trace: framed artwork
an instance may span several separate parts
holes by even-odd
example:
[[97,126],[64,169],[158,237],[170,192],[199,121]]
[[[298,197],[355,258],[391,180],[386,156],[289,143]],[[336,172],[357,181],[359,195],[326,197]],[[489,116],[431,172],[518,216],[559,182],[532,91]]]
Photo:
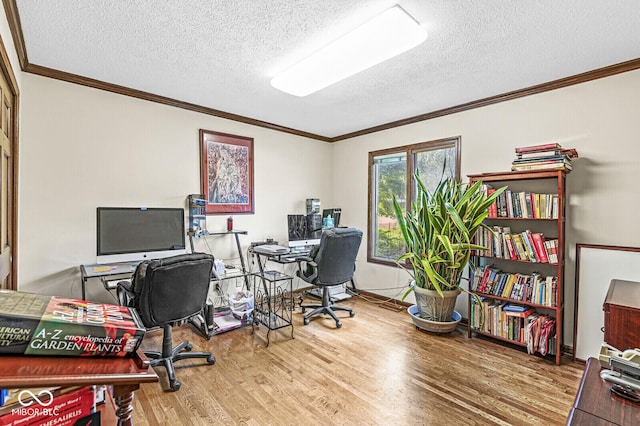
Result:
[[[576,244],[576,279],[574,321],[574,360],[586,361],[590,357],[598,358],[599,351],[604,339],[604,317],[603,306],[610,283],[612,279],[619,279],[627,281],[640,281],[640,248],[586,244]],[[616,348],[622,350],[630,348]]]
[[200,129],[200,146],[201,190],[207,200],[206,209],[206,214],[254,214],[253,179],[253,138],[244,137]]

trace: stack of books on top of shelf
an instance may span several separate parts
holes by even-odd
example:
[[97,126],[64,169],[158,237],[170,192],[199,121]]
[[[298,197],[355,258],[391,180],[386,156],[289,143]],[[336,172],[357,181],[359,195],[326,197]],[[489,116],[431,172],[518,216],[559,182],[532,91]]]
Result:
[[572,170],[571,159],[579,157],[575,148],[563,148],[559,143],[549,143],[547,144],[519,147],[515,148],[516,158],[512,163],[511,171],[536,170]]

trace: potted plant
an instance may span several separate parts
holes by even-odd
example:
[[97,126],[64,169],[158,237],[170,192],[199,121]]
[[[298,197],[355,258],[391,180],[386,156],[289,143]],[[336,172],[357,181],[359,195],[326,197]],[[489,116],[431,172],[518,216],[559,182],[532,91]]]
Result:
[[[413,277],[412,286],[402,295],[402,301],[413,291],[415,295],[417,308],[419,317],[428,321],[441,323],[451,321],[457,297],[464,289],[461,285],[462,274],[468,263],[473,250],[484,250],[483,246],[474,244],[473,238],[480,227],[489,228],[482,222],[489,215],[489,207],[507,187],[500,188],[490,195],[485,192],[480,181],[470,185],[458,182],[453,178],[448,178],[441,181],[431,194],[416,172],[417,196],[410,209],[403,210],[394,196],[393,203],[400,230],[407,247],[407,252],[395,261]],[[405,261],[409,262],[410,268],[405,266]]]

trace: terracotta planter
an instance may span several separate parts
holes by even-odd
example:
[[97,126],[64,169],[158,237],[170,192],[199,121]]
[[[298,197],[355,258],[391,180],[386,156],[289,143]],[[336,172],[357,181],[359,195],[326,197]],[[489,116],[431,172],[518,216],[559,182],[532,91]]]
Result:
[[451,290],[443,291],[443,297],[437,291],[421,288],[416,286],[414,289],[415,298],[420,318],[431,321],[443,322],[447,322],[451,321],[452,316],[457,298],[461,291],[459,290]]

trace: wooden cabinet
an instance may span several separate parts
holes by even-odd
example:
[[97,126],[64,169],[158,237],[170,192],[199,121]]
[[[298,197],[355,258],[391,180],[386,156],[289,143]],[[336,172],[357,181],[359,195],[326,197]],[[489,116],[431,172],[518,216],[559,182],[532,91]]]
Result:
[[640,348],[640,282],[628,281],[613,279],[610,284],[603,306],[604,314],[604,339],[606,343],[622,351],[627,349]]
[[[553,327],[539,353],[555,358],[555,362],[559,366],[562,353],[563,317],[564,307],[563,292],[564,270],[565,196],[566,170],[541,170],[537,171],[490,173],[469,176],[470,183],[481,181],[493,190],[507,185],[502,202],[507,204],[497,206],[498,212],[485,220],[484,224],[494,230],[494,234],[489,233],[485,240],[477,242],[491,250],[477,252],[472,261],[479,271],[492,271],[488,278],[473,274],[470,290],[482,299],[482,304],[477,303],[477,299],[472,293],[469,298],[468,335],[478,334],[524,347],[528,347],[532,353],[538,350],[527,343],[527,325],[533,317],[523,314],[523,319],[503,311],[504,305],[513,304],[523,306],[543,320],[548,321],[546,333]],[[544,249],[544,241],[554,242],[556,259],[539,259],[535,254],[535,247],[528,247],[534,251],[533,257],[521,256],[508,250],[520,239],[529,238],[533,243],[534,234],[539,234],[534,238],[541,239]],[[489,285],[483,288],[478,285],[480,279],[488,281]],[[526,241],[520,241],[527,252]],[[533,325],[543,324],[540,320]]]

